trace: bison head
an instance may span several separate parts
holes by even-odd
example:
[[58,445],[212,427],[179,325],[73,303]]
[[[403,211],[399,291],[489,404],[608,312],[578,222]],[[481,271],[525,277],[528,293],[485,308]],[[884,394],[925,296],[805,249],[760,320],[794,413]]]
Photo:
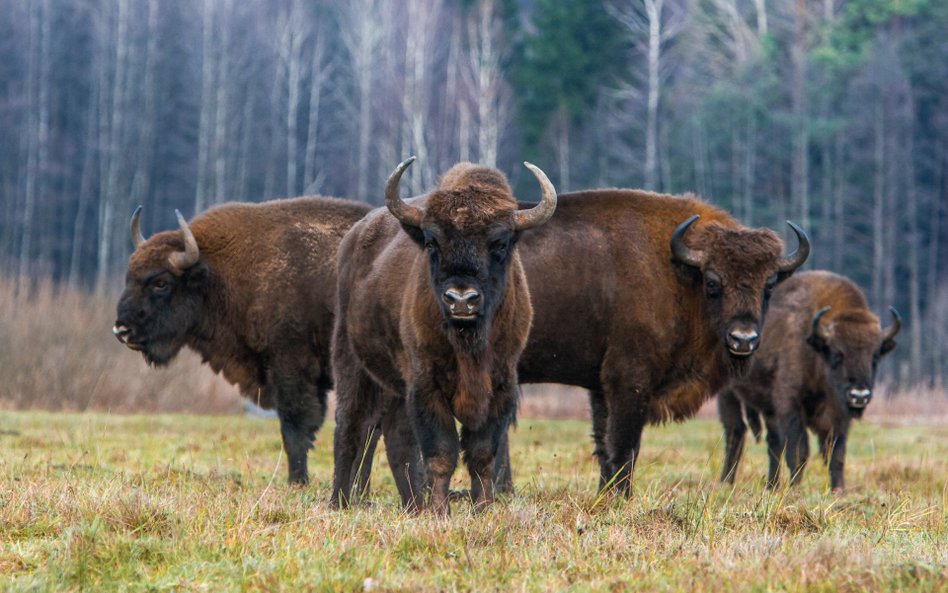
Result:
[[132,350],[139,351],[149,364],[160,366],[169,363],[185,344],[189,332],[195,328],[201,315],[206,293],[207,269],[201,258],[197,242],[183,216],[176,210],[179,231],[160,232],[146,241],[139,230],[140,205],[131,218],[131,233],[135,250],[129,260],[125,289],[117,305],[117,317],[112,331],[119,341]]
[[[675,229],[670,240],[672,259],[690,268],[700,276],[711,329],[720,339],[726,348],[732,371],[739,375],[746,370],[748,361],[759,345],[761,328],[771,292],[776,284],[788,277],[808,258],[809,242],[805,232],[792,222],[787,222],[798,237],[799,248],[787,256],[781,256],[782,243],[774,232],[768,229],[734,228],[712,223],[690,233],[689,228],[699,217],[695,215],[684,221]],[[685,243],[686,233],[691,246]]]
[[851,416],[859,418],[871,399],[879,359],[896,347],[895,337],[901,326],[901,319],[895,308],[889,307],[894,323],[883,331],[877,317],[864,309],[844,310],[829,319],[822,320],[831,307],[827,306],[820,309],[812,318],[810,332],[806,341],[819,355],[826,365],[828,381],[842,408],[848,410]]
[[556,191],[544,173],[532,164],[524,163],[537,179],[541,187],[542,199],[535,208],[520,211],[503,174],[495,169],[463,163],[454,167],[445,174],[437,188],[429,194],[424,209],[407,204],[398,195],[398,185],[402,174],[413,161],[412,157],[399,165],[388,180],[386,191],[386,205],[408,234],[427,254],[431,288],[445,324],[456,329],[473,329],[476,335],[490,318],[495,307],[502,301],[514,247],[523,230],[542,224],[552,216],[556,205]]

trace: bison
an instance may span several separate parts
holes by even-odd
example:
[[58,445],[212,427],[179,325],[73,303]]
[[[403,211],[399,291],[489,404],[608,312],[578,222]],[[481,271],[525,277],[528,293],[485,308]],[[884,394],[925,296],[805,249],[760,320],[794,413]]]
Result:
[[852,419],[861,417],[871,398],[878,363],[882,357],[893,349],[902,322],[895,308],[889,308],[894,320],[890,327],[882,329],[878,318],[869,309],[865,297],[856,285],[845,277],[824,270],[798,274],[775,291],[762,335],[762,343],[746,377],[732,381],[718,396],[719,417],[724,427],[726,453],[721,479],[732,484],[742,452],[746,428],[741,408],[748,414],[755,435],[760,433],[759,414],[766,425],[769,457],[768,488],[776,487],[779,478],[780,456],[783,451],[794,485],[800,480],[808,456],[807,427],[817,435],[823,460],[829,467],[831,489],[838,491],[844,488],[843,468],[848,430]]
[[600,489],[612,485],[627,495],[645,423],[687,419],[731,377],[742,374],[758,345],[760,328],[772,288],[794,272],[809,256],[809,242],[803,230],[789,222],[800,244],[793,254],[782,256],[783,243],[772,230],[746,228],[723,211],[692,196],[674,196],[627,189],[601,189],[559,195],[556,215],[545,225],[522,239],[520,250],[535,313],[531,334],[518,366],[521,383],[560,383],[589,389],[596,455],[600,466]]
[[[504,174],[494,169],[461,162],[446,172],[433,192],[408,204],[398,196],[399,179],[414,157],[398,165],[384,190],[387,209],[376,210],[354,226],[340,246],[337,317],[334,334],[333,361],[337,398],[332,505],[350,505],[353,484],[380,425],[402,503],[409,511],[423,508],[417,454],[419,445],[430,487],[430,509],[439,514],[449,513],[449,483],[461,449],[471,477],[471,497],[477,510],[493,501],[492,471],[499,442],[514,415],[519,393],[516,364],[527,338],[532,316],[529,293],[516,246],[524,231],[544,224],[556,208],[556,191],[541,170],[525,162],[540,184],[543,197],[537,206],[520,212]],[[454,420],[461,422],[460,442]]]
[[185,345],[200,354],[208,365],[238,387],[243,395],[265,407],[277,408],[290,483],[307,483],[307,453],[324,418],[327,390],[331,388],[330,345],[336,286],[336,251],[344,233],[370,210],[367,205],[333,198],[306,197],[255,204],[226,204],[211,209],[188,223],[177,211],[179,230],[158,233],[145,240],[139,229],[140,206],[131,217],[131,232],[135,250],[129,258],[125,289],[119,300],[113,333],[126,347],[139,352],[150,365],[166,366]]

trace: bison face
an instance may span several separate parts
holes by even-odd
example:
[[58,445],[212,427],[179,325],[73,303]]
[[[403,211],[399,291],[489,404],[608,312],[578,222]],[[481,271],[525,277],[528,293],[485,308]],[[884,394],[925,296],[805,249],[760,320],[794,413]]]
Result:
[[479,326],[491,315],[495,306],[503,297],[511,254],[520,233],[512,228],[513,210],[508,211],[506,218],[487,225],[466,225],[463,216],[470,209],[462,206],[454,211],[462,215],[447,220],[426,216],[420,228],[420,239],[427,253],[431,286],[445,322],[456,327]]
[[133,240],[137,248],[130,258],[125,287],[117,306],[117,317],[112,331],[119,341],[132,350],[140,352],[149,364],[160,366],[168,364],[185,344],[188,334],[196,327],[201,316],[206,293],[208,275],[206,265],[201,261],[196,241],[179,212],[178,216],[181,232],[162,232],[145,241],[137,231],[140,207],[133,216]]
[[503,298],[514,247],[523,230],[542,224],[552,216],[556,203],[555,189],[540,169],[526,163],[541,185],[542,199],[535,208],[520,211],[503,174],[493,169],[473,166],[451,169],[437,189],[429,195],[424,209],[408,205],[398,197],[398,183],[403,172],[414,161],[412,157],[399,165],[390,178],[386,190],[386,205],[408,234],[427,254],[431,288],[444,322],[450,327],[458,329],[484,327]]
[[883,331],[876,316],[862,309],[843,311],[827,320],[822,319],[831,310],[828,306],[820,309],[812,318],[811,329],[806,341],[819,355],[825,366],[825,375],[841,409],[846,409],[853,418],[860,418],[871,399],[877,367],[881,358],[895,347],[895,336],[901,327],[901,319],[896,310],[890,307],[893,318],[893,325]]
[[672,259],[691,269],[694,276],[699,279],[710,328],[720,339],[726,350],[733,374],[740,375],[747,371],[749,358],[759,346],[761,328],[771,292],[777,283],[789,277],[809,256],[809,243],[806,235],[797,225],[787,222],[798,236],[799,248],[791,255],[781,256],[782,244],[774,232],[766,229],[728,228],[712,223],[690,233],[687,245],[685,239],[688,228],[700,217],[696,215],[681,223],[671,236]]

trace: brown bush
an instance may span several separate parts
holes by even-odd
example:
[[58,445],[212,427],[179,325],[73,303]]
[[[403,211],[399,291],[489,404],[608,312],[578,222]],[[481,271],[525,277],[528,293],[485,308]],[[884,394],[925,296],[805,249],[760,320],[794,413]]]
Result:
[[[0,409],[40,409],[70,411],[92,410],[125,413],[176,412],[214,414],[238,413],[241,409],[241,399],[236,389],[200,363],[198,355],[186,350],[166,369],[149,368],[139,355],[124,348],[111,334],[117,295],[94,295],[73,287],[63,286],[47,281],[35,283],[29,292],[17,290],[15,281],[0,276]],[[920,387],[896,390],[882,385],[867,412],[866,418],[870,420],[908,422],[921,421],[948,423],[948,394],[943,387]],[[529,385],[524,387],[518,415],[525,418],[589,419],[588,397],[583,389],[557,385]],[[716,403],[711,399],[698,413],[699,418],[716,419]]]
[[111,334],[117,297],[92,295],[76,288],[60,286],[47,281],[34,283],[29,291],[17,291],[16,281],[0,277],[0,407],[8,409],[40,409],[74,411],[95,410],[127,413],[188,412],[217,414],[240,411],[239,396],[234,388],[201,364],[198,355],[184,351],[173,364],[164,369],[149,368],[138,354],[126,349]]

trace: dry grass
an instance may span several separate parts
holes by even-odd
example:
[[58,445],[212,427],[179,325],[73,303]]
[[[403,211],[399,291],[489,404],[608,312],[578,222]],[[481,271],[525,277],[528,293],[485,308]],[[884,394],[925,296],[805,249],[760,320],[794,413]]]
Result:
[[115,298],[94,296],[73,288],[60,288],[48,282],[39,282],[28,296],[18,295],[14,283],[0,278],[0,409],[95,410],[129,413],[160,412],[232,413],[239,410],[239,397],[235,390],[201,364],[198,356],[189,352],[183,353],[170,368],[157,370],[148,367],[139,355],[124,348],[111,334],[115,313]]
[[284,485],[284,464],[274,422],[229,417],[121,416],[0,412],[0,591],[555,591],[897,591],[948,591],[948,429],[941,427],[883,427],[869,422],[856,426],[847,470],[851,489],[841,497],[828,493],[824,469],[815,461],[797,490],[763,491],[764,447],[752,445],[735,489],[716,484],[722,448],[717,423],[704,421],[648,429],[631,501],[595,495],[595,474],[586,422],[522,420],[512,442],[517,494],[476,517],[457,502],[450,520],[404,516],[397,507],[395,490],[384,462],[378,462],[370,505],[344,512],[328,510],[330,459],[328,430],[323,430],[311,460],[315,484],[302,489]]

